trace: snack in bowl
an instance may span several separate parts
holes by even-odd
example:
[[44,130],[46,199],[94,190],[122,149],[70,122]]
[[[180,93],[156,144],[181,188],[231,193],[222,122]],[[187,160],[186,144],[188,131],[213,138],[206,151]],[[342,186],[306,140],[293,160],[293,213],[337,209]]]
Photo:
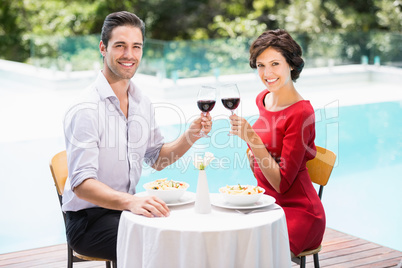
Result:
[[219,189],[220,192],[226,202],[235,205],[249,205],[253,204],[259,200],[264,193],[265,191],[264,189],[258,186],[244,185],[237,184],[239,185],[234,185],[230,186],[228,185]]
[[185,182],[175,181],[171,180],[167,180],[167,178],[162,178],[164,179],[159,179],[152,182],[145,183],[143,187],[147,192],[150,195],[156,196],[163,200],[166,203],[170,203],[179,200],[186,191],[189,186],[189,184]]

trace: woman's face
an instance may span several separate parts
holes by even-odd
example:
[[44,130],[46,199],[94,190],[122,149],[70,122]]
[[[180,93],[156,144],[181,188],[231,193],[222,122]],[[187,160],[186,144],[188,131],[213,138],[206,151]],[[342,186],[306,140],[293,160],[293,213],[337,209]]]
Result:
[[265,50],[258,56],[256,60],[256,64],[259,76],[261,80],[270,92],[278,92],[281,88],[294,85],[291,79],[291,68],[282,54],[273,48],[270,47]]

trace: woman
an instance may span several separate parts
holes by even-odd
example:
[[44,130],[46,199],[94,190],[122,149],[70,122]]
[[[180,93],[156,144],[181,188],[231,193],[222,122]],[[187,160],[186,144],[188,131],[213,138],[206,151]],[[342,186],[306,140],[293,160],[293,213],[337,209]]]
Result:
[[291,251],[295,256],[305,250],[313,249],[319,246],[322,240],[325,229],[325,213],[321,202],[311,182],[306,166],[306,162],[315,157],[316,151],[314,142],[315,136],[314,111],[309,101],[303,99],[294,87],[294,83],[300,75],[304,65],[301,48],[285,30],[271,30],[265,32],[254,41],[250,49],[250,66],[257,69],[260,79],[266,87],[257,97],[256,101],[260,114],[259,118],[252,127],[245,119],[235,115],[231,116],[231,133],[236,135],[248,143],[249,148],[248,155],[252,169],[260,187],[264,188],[267,194],[276,198],[278,204],[283,207],[287,222]]

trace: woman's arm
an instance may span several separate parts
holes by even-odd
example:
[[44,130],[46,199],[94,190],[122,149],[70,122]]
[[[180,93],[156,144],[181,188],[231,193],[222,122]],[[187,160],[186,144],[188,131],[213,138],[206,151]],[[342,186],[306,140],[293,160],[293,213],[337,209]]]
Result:
[[253,153],[248,147],[246,153],[249,163],[250,167],[250,168],[254,174],[254,159],[255,161]]
[[254,161],[256,161],[260,168],[264,176],[274,189],[280,194],[280,187],[281,179],[280,168],[274,159],[270,154],[263,143],[261,139],[251,126],[245,119],[234,114],[230,117],[232,128],[231,133],[238,136],[246,142],[249,146],[254,156]]

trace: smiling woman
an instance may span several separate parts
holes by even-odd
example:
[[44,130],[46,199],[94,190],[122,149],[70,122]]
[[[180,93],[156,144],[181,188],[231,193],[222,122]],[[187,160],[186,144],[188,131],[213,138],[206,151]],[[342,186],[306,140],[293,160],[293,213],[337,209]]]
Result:
[[[285,212],[291,252],[296,256],[303,251],[314,249],[320,245],[325,231],[325,214],[323,206],[315,191],[306,167],[306,162],[314,158],[316,153],[315,141],[315,127],[314,110],[310,102],[303,99],[293,84],[298,78],[304,64],[301,58],[301,48],[286,31],[277,29],[264,32],[253,42],[250,48],[250,66],[258,69],[259,76],[266,89],[259,93],[256,99],[259,115],[257,121],[251,126],[247,120],[237,115],[230,116],[233,133],[246,142],[252,153],[248,155],[251,167],[260,187],[264,188],[266,194],[274,197]],[[303,225],[298,224],[303,221]]]

